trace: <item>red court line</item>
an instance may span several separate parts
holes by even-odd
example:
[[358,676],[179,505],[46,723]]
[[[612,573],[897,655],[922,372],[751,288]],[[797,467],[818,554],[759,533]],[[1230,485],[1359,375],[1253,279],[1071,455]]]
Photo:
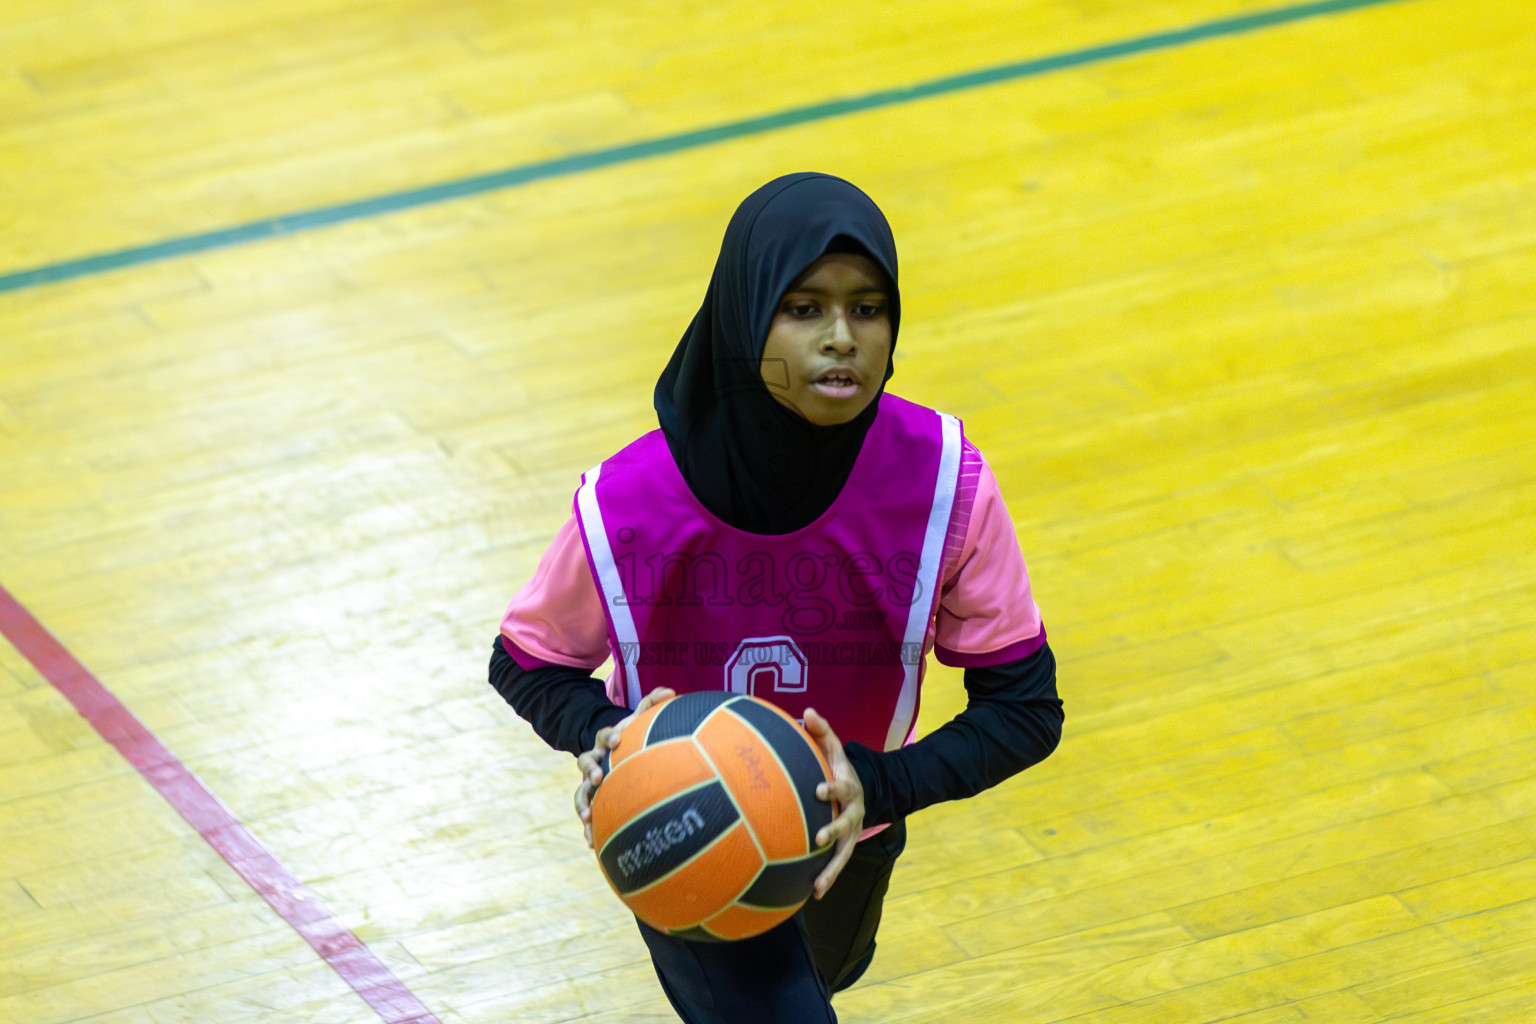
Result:
[[348,929],[333,916],[254,835],[176,756],[172,753],[32,615],[0,585],[0,632],[79,712],[107,742],[114,746],[234,869],[329,964],[387,1024],[442,1024],[407,987]]

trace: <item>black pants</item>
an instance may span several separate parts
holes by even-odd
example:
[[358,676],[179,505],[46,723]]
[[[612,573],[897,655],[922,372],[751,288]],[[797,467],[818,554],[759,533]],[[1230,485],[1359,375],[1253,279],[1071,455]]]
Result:
[[899,822],[856,845],[850,860],[827,895],[821,901],[811,900],[791,919],[761,935],[733,943],[698,943],[670,936],[639,923],[664,991],[683,1022],[694,1024],[836,1024],[830,1000],[833,993],[854,984],[873,960],[876,936],[893,866],[905,847],[905,823]]

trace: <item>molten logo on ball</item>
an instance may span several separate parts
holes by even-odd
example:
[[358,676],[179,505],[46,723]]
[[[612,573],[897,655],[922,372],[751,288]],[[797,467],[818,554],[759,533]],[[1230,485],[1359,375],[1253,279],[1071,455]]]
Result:
[[815,847],[815,835],[836,816],[836,807],[815,797],[818,785],[831,777],[817,744],[786,713],[752,696],[717,692],[687,694],[655,706],[628,724],[608,758],[603,781],[592,802],[594,844],[606,879],[625,904],[645,923],[673,934],[705,941],[735,940],[758,934],[789,918],[803,904],[832,849]]
[[681,816],[670,821],[658,828],[650,828],[637,844],[625,850],[616,859],[617,868],[628,879],[634,876],[636,872],[665,854],[669,849],[678,845],[704,828],[704,820],[696,808],[688,808]]

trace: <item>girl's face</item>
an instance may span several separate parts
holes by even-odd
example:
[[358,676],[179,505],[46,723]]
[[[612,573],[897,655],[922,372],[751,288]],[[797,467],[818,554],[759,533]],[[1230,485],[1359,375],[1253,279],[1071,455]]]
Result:
[[884,274],[870,258],[854,253],[829,253],[814,261],[792,284],[780,300],[763,348],[761,374],[772,397],[815,425],[828,426],[849,422],[860,414],[880,391],[891,352],[891,331]]

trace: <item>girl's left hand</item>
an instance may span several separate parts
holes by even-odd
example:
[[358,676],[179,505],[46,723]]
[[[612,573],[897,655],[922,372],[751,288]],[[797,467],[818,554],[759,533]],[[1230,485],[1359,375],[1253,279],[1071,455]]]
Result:
[[593,847],[591,801],[603,778],[602,764],[606,754],[618,745],[622,728],[636,717],[656,704],[674,697],[676,693],[669,688],[659,687],[644,697],[633,711],[613,727],[603,728],[596,734],[594,748],[578,756],[578,769],[584,778],[575,793],[574,805],[579,818],[583,825],[585,839],[589,848]]
[[804,722],[806,730],[821,746],[832,772],[832,782],[818,784],[817,797],[824,801],[835,801],[841,810],[835,820],[819,831],[815,839],[818,848],[833,842],[837,844],[829,862],[815,882],[814,897],[820,900],[831,887],[850,858],[862,831],[865,808],[862,784],[840,741],[827,721],[812,709],[806,709]]

